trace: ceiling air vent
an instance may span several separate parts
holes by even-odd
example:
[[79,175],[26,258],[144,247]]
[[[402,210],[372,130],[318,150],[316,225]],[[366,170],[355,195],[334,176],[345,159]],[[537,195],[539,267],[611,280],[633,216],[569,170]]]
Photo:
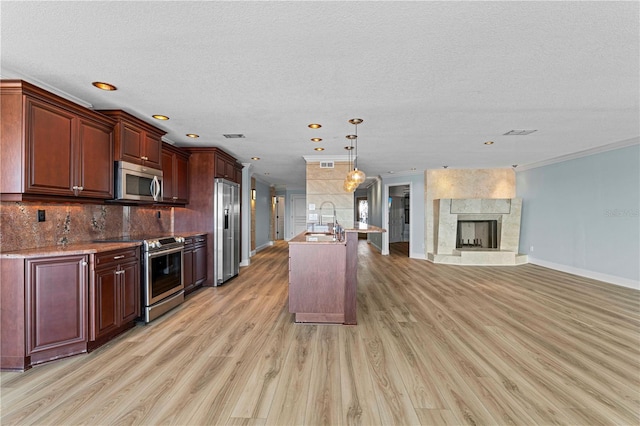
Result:
[[222,135],[226,138],[245,138],[244,134],[224,134]]
[[334,161],[321,161],[320,164],[320,168],[334,168]]
[[510,131],[504,134],[505,135],[528,135],[536,131],[537,130],[510,130]]

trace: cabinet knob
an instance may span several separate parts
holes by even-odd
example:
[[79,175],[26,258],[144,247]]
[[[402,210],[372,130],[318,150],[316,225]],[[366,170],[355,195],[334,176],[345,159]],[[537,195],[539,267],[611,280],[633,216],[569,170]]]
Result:
[[82,261],[81,264],[83,266],[87,266],[87,262],[86,261]]

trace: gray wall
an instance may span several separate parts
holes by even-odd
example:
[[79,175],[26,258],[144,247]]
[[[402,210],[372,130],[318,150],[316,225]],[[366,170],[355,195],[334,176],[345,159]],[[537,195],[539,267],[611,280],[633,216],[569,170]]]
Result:
[[255,237],[256,251],[263,248],[271,243],[271,239],[269,233],[270,229],[271,211],[271,204],[270,189],[269,185],[256,179],[255,187],[256,189],[255,212]]
[[640,277],[640,220],[639,216],[640,198],[640,144],[527,170],[517,172],[517,196],[523,199],[520,247],[519,252],[528,254],[530,262],[631,287],[638,288]]
[[[367,188],[367,193],[369,213],[369,224],[382,228],[382,207],[383,209],[382,200],[383,184],[381,179],[377,179],[372,185]],[[369,242],[379,250],[377,251],[382,251],[382,234],[378,233],[368,234]]]

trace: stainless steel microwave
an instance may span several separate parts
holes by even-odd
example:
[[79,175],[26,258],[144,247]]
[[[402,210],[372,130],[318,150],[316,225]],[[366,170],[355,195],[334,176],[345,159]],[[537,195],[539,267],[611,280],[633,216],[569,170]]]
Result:
[[123,161],[117,161],[115,164],[115,196],[117,200],[124,200],[148,202],[158,202],[162,201],[163,193],[163,186],[162,182],[163,174],[162,170],[155,169]]

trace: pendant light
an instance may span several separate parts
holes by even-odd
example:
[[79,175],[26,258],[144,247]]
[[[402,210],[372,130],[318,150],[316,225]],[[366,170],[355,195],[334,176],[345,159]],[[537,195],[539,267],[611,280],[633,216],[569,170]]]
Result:
[[358,169],[357,165],[358,153],[358,145],[357,126],[363,122],[363,120],[359,118],[353,118],[348,121],[355,126],[355,135],[348,135],[347,138],[355,141],[355,148],[354,169],[350,171],[348,175],[348,179],[356,183],[356,186],[364,182],[366,178],[366,174],[362,171]]
[[[352,168],[352,158],[351,160],[352,150],[355,148],[351,144],[343,148],[348,151],[348,162],[349,172],[348,172],[343,185],[343,189],[347,192],[354,192],[358,184],[352,180],[350,175]],[[350,136],[354,136],[349,134],[346,138],[351,140]]]

